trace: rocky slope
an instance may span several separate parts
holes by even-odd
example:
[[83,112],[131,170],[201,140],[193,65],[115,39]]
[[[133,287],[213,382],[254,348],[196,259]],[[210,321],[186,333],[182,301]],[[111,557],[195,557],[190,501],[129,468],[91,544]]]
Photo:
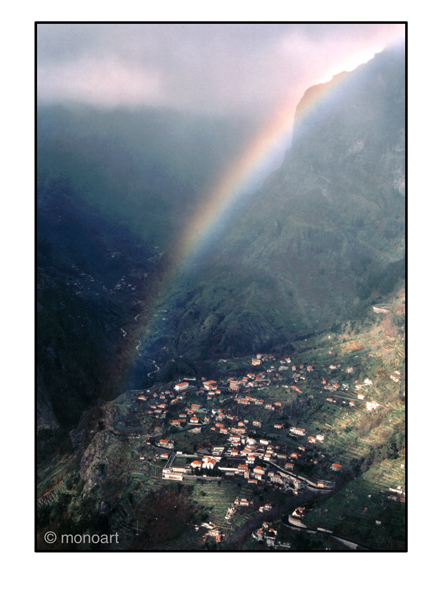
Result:
[[388,50],[350,73],[338,75],[332,82],[314,87],[307,91],[298,107],[292,145],[281,168],[270,176],[264,185],[229,226],[209,260],[199,266],[199,271],[180,293],[177,331],[173,333],[180,354],[185,352],[226,353],[233,351],[253,351],[288,341],[294,337],[330,327],[341,319],[353,317],[374,300],[390,292],[394,285],[404,277],[405,185],[405,101],[404,56],[399,50]]

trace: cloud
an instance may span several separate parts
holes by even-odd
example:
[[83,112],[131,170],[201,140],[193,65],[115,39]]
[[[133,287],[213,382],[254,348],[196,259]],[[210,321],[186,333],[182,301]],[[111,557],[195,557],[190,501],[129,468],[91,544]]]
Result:
[[155,70],[127,63],[117,57],[107,56],[95,58],[94,56],[39,67],[37,73],[37,82],[40,100],[59,100],[84,102],[106,106],[126,105],[131,106],[146,104],[152,105],[159,104],[162,99],[162,89],[161,76]]
[[366,61],[388,44],[404,36],[404,26],[389,24],[312,24],[42,24],[37,27],[38,98],[41,102],[64,101],[80,101],[102,106],[127,105],[161,106],[212,113],[243,113],[256,116],[268,114],[290,98],[296,104],[307,87]]

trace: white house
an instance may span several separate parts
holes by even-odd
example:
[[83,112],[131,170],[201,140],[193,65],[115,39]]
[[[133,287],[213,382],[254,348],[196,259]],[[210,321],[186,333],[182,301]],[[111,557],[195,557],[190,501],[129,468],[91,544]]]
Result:
[[187,382],[181,382],[183,383],[179,383],[174,386],[174,390],[178,392],[185,390],[189,387],[189,383]]

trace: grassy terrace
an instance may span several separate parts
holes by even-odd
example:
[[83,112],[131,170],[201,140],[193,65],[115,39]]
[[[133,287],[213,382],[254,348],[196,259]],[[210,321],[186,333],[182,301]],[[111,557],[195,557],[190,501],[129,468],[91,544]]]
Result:
[[68,473],[72,471],[73,469],[74,462],[71,457],[62,456],[56,461],[52,461],[39,467],[37,475],[37,487],[36,494],[38,498],[53,491],[59,492],[62,491],[66,491],[65,481]]
[[331,530],[335,533],[354,541],[358,541],[373,549],[384,550],[402,550],[405,546],[405,539],[404,535],[406,512],[405,503],[388,499],[384,491],[390,487],[405,486],[404,472],[400,467],[401,462],[397,460],[386,460],[376,466],[371,467],[369,471],[348,484],[330,498],[326,500],[306,516],[304,523],[312,527],[322,527]]

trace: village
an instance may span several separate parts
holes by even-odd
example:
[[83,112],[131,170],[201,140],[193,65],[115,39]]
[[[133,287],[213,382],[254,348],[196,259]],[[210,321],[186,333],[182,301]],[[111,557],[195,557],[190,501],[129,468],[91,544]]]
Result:
[[[296,341],[294,346],[248,356],[214,358],[198,363],[190,374],[170,379],[160,357],[145,357],[150,385],[128,390],[102,406],[102,416],[89,432],[92,436],[79,478],[73,473],[59,482],[63,461],[48,464],[40,483],[38,505],[46,511],[55,506],[59,498],[74,497],[69,486],[84,485],[87,494],[92,494],[104,516],[108,515],[111,530],[123,533],[120,549],[131,549],[141,531],[149,532],[147,503],[159,497],[172,499],[159,519],[161,531],[167,526],[169,537],[177,529],[172,541],[156,541],[158,549],[231,549],[285,551],[300,549],[367,549],[393,549],[403,543],[406,504],[405,403],[401,393],[403,372],[401,339],[392,340],[378,327],[355,334],[326,332],[313,338]],[[188,516],[182,528],[173,518],[175,508]],[[166,310],[156,310],[161,319],[167,316]]]
[[[155,384],[152,388],[127,392],[123,401],[130,408],[114,420],[114,432],[137,443],[132,469],[139,473],[148,464],[163,481],[190,484],[197,482],[243,482],[248,490],[252,488],[256,491],[247,497],[237,497],[222,516],[224,524],[233,518],[237,510],[252,513],[271,509],[271,504],[264,500],[271,491],[301,501],[305,496],[324,497],[331,495],[343,482],[349,468],[346,455],[335,452],[335,418],[343,422],[355,414],[360,417],[388,410],[371,394],[375,386],[372,376],[362,376],[355,360],[327,360],[325,364],[300,362],[290,357],[258,354],[254,357],[241,359],[240,363],[223,359],[218,363],[222,375],[216,379],[200,378],[186,378],[166,384]],[[252,539],[270,548],[287,548],[277,537],[277,530],[265,522],[252,533]],[[203,534],[203,539],[222,542],[225,538],[221,523],[199,523],[195,528]],[[392,380],[399,384],[399,372],[394,372]],[[405,492],[401,487],[398,499],[404,500]]]

